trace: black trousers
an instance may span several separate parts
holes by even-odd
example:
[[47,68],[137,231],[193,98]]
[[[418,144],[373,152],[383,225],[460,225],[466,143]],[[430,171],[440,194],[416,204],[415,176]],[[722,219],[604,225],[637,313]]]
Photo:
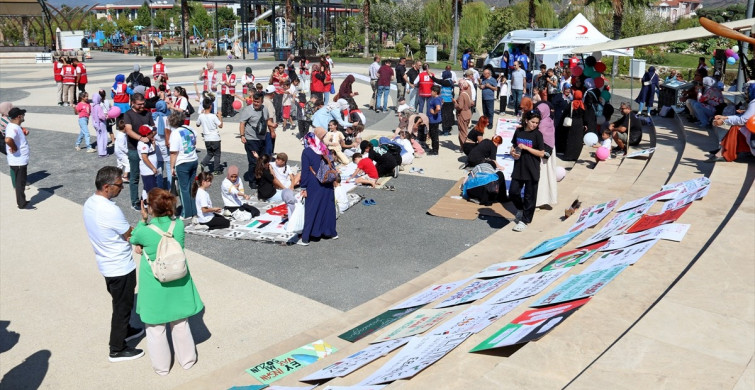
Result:
[[254,157],[253,151],[260,155],[262,154],[265,146],[265,140],[251,140],[247,139],[245,144],[244,144],[248,162],[248,169],[244,176],[244,180],[248,182],[250,189],[256,189],[256,181],[254,178],[254,173],[257,163],[257,157]]
[[202,161],[202,166],[208,166],[212,157],[213,161],[212,171],[220,171],[221,163],[220,164],[221,152],[221,141],[205,141],[206,150],[206,154]]
[[136,284],[136,269],[125,275],[114,277],[105,277],[106,287],[112,298],[112,310],[110,338],[110,352],[118,352],[124,350],[126,347],[125,339],[127,336],[132,309],[134,306],[134,295]]
[[485,206],[492,205],[494,201],[503,203],[509,200],[506,195],[505,186],[505,178],[502,172],[498,171],[496,173],[498,177],[497,184],[498,192],[491,191],[489,185],[486,185],[473,188],[467,190],[467,194],[469,198],[479,199],[481,205]]
[[312,122],[307,120],[298,120],[298,129],[300,138],[304,136],[308,133],[311,126]]
[[229,117],[234,115],[235,111],[233,107],[234,96],[229,94],[223,94],[222,97],[221,112],[223,117]]
[[209,226],[209,230],[220,229],[224,229],[230,227],[230,221],[222,216],[215,214],[210,221],[199,224]]
[[431,148],[433,152],[437,153],[439,150],[439,129],[440,123],[430,123],[429,126],[429,134],[432,146]]
[[225,206],[225,210],[226,209],[233,213],[234,212],[240,209],[244,211],[248,212],[253,216],[251,217],[256,217],[260,215],[260,211],[255,207],[248,204],[243,204],[240,206]]
[[23,165],[21,166],[10,166],[10,169],[13,176],[14,177],[13,184],[15,191],[17,205],[20,209],[25,206],[27,201],[25,195],[25,189],[27,181],[27,165]]
[[[522,180],[512,179],[510,183],[509,192],[509,198],[517,209],[523,211],[523,216],[521,221],[527,224],[531,223],[534,215],[538,188],[538,180]],[[521,196],[522,188],[524,188],[524,197]]]
[[441,107],[442,125],[442,129],[444,133],[451,133],[452,127],[455,123],[454,112],[454,102],[444,102]]
[[499,110],[502,114],[504,113],[508,103],[508,97],[506,96],[503,96],[499,97]]

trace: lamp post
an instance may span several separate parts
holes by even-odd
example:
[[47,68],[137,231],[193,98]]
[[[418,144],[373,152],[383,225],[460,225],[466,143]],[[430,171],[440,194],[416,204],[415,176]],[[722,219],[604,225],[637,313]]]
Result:
[[154,19],[156,15],[153,15],[153,0],[149,0],[150,22],[150,32],[148,35],[149,42],[150,46],[150,53],[154,58],[153,34],[154,36]]

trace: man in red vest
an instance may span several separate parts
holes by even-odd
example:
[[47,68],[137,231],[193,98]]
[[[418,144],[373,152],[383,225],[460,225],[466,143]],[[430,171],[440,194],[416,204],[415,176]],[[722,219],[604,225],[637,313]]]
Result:
[[77,77],[76,73],[76,69],[70,60],[66,60],[66,62],[61,71],[62,80],[63,86],[63,98],[64,106],[70,106],[75,104],[75,97],[76,81]]
[[427,103],[431,97],[434,82],[432,79],[435,74],[429,71],[429,64],[425,63],[422,67],[423,70],[413,82],[418,87],[418,112],[422,113],[423,112],[429,115],[429,110],[430,108]]
[[77,58],[74,57],[72,60],[72,64],[75,68],[76,76],[76,83],[80,92],[86,92],[85,88],[88,81],[86,66],[83,62],[79,62]]
[[166,67],[163,62],[163,57],[159,55],[155,57],[156,63],[152,67],[152,76],[156,86],[159,85],[159,80],[162,76],[162,81],[167,82],[168,78]]
[[54,77],[55,82],[57,87],[58,105],[61,106],[63,105],[63,91],[62,74],[61,74],[65,61],[64,57],[59,57],[58,60],[53,63]]
[[207,91],[216,92],[217,90],[218,79],[219,79],[217,70],[214,69],[214,62],[208,61],[205,66],[202,70],[200,74],[200,78],[203,82],[203,91]]

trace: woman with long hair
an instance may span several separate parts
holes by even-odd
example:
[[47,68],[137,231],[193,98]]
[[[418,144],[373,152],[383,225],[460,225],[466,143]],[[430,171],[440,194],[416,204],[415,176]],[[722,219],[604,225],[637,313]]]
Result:
[[468,134],[465,141],[461,146],[463,151],[465,155],[469,155],[472,149],[478,145],[484,138],[484,133],[486,128],[488,124],[488,118],[485,116],[481,116],[475,126]]
[[[509,197],[517,210],[515,221],[516,224],[512,230],[519,232],[523,232],[532,221],[536,205],[538,189],[538,184],[540,177],[540,162],[543,157],[551,158],[543,141],[543,137],[539,130],[541,118],[540,112],[533,110],[524,115],[524,125],[516,130],[512,142],[510,153],[515,160],[509,190]],[[524,189],[524,196],[520,195]]]

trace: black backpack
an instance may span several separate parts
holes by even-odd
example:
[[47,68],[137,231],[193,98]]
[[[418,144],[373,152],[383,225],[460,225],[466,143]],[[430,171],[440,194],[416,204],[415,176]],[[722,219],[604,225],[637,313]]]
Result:
[[391,155],[395,158],[397,165],[399,165],[402,163],[402,159],[401,154],[402,148],[397,145],[389,143],[386,143],[379,146],[385,149],[387,153]]

